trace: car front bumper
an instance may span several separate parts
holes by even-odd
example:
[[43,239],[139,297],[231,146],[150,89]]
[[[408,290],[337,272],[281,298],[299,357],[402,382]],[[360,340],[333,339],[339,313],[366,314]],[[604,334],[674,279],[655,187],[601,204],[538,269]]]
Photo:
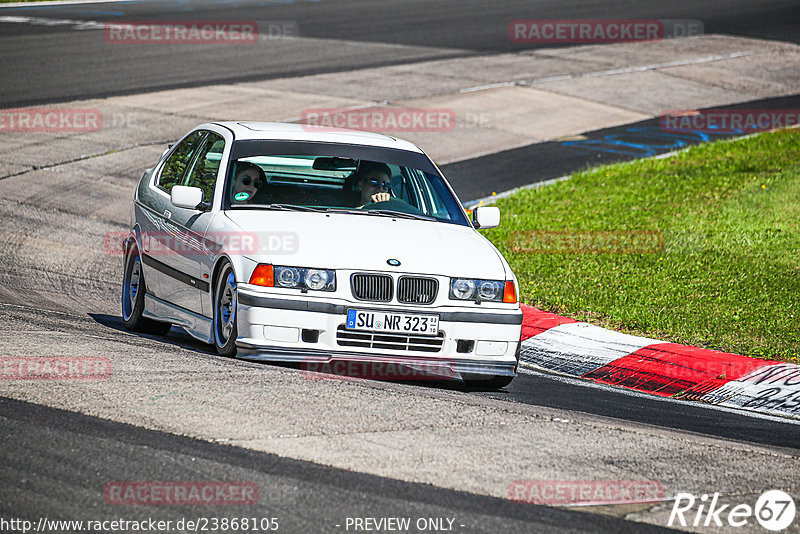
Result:
[[[520,310],[470,306],[409,306],[387,305],[305,295],[274,294],[240,285],[237,289],[237,323],[239,336],[236,342],[239,356],[250,359],[319,364],[336,360],[379,362],[427,369],[435,372],[438,367],[450,377],[452,373],[476,375],[512,376],[516,374],[522,317]],[[352,308],[370,311],[433,315],[439,315],[439,333],[437,337],[399,334],[351,332],[345,329],[347,310]]]

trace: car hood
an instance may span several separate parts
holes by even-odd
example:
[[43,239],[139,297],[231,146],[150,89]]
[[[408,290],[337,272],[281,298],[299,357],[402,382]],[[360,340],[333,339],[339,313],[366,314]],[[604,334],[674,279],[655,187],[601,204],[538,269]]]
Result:
[[[389,271],[408,273],[495,279],[504,279],[511,274],[506,273],[499,253],[491,243],[471,227],[446,223],[371,215],[244,210],[231,210],[224,213],[242,232],[255,232],[258,237],[260,254],[246,254],[255,261],[282,265],[339,269]],[[391,259],[399,260],[400,266],[392,267],[386,262]],[[287,246],[275,247],[279,242]]]

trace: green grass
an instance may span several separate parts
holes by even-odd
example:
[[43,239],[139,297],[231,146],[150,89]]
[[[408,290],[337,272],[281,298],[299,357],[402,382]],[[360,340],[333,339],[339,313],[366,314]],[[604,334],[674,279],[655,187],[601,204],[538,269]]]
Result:
[[[669,158],[640,160],[575,174],[571,179],[537,189],[524,190],[497,201],[503,215],[501,227],[483,232],[503,252],[520,280],[521,300],[536,307],[625,332],[756,357],[798,362],[800,351],[800,130],[792,129],[731,141],[698,145]],[[512,244],[520,244],[514,232],[529,231],[656,231],[663,235],[663,250],[649,253],[560,253],[514,252]]]

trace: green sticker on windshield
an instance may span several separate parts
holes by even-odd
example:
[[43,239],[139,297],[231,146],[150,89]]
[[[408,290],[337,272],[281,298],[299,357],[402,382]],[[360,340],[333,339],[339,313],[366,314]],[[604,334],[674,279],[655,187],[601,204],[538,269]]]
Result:
[[247,192],[239,192],[234,195],[234,199],[237,201],[245,201],[249,199],[251,195]]

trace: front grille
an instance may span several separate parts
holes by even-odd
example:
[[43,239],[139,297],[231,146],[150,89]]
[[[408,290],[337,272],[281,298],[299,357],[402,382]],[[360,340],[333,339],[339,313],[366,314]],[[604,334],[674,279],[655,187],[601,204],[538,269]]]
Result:
[[390,275],[370,274],[353,274],[351,277],[351,288],[353,296],[357,299],[361,300],[381,302],[389,302],[392,298],[392,279]]
[[440,352],[444,341],[444,335],[441,331],[435,336],[412,336],[401,334],[389,334],[374,332],[359,332],[347,330],[344,325],[340,325],[337,331],[336,337],[338,345],[355,347],[407,351]]
[[398,283],[397,297],[398,301],[403,303],[424,304],[429,304],[435,301],[438,288],[438,280],[431,278],[405,277],[401,277]]

